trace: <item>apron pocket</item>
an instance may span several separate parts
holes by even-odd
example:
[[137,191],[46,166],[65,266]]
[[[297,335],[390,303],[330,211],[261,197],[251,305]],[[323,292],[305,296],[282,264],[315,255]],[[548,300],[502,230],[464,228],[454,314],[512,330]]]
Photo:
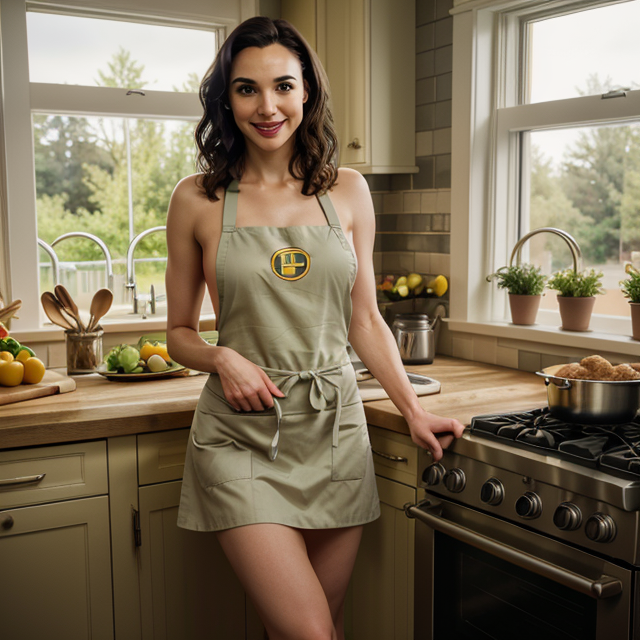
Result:
[[338,447],[332,447],[332,481],[361,480],[365,474],[367,463],[367,459],[370,454],[370,444],[363,405],[359,402],[342,407]]
[[232,440],[220,443],[203,445],[198,443],[193,438],[193,459],[195,471],[201,486],[205,489],[236,480],[252,478],[252,456],[251,452],[241,447]]

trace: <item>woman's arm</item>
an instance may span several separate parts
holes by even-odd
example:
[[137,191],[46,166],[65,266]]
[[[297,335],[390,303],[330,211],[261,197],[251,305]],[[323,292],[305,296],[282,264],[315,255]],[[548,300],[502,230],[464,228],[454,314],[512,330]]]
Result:
[[[167,235],[168,257],[166,273],[166,287],[168,307],[167,328],[167,345],[172,358],[184,365],[195,370],[219,374],[226,400],[238,411],[260,411],[273,406],[272,394],[282,398],[282,393],[260,368],[229,348],[213,346],[201,339],[198,332],[200,310],[206,287],[203,266],[203,243],[207,248],[207,277],[215,284],[215,256],[220,239],[222,214],[222,199],[212,204],[203,196],[196,184],[195,177],[191,176],[178,183],[171,197],[167,220]],[[202,235],[202,244],[198,239],[198,234]]]
[[341,170],[340,179],[342,188],[341,200],[347,204],[352,216],[353,243],[358,261],[358,274],[352,292],[353,311],[349,334],[349,341],[368,369],[382,385],[389,397],[406,419],[414,442],[420,446],[429,449],[434,459],[439,460],[442,456],[442,447],[447,446],[454,438],[462,435],[464,426],[455,419],[443,418],[427,412],[421,405],[415,392],[409,381],[402,363],[397,346],[390,329],[384,321],[377,307],[375,277],[372,260],[375,232],[375,218],[369,188],[364,178],[355,172]]

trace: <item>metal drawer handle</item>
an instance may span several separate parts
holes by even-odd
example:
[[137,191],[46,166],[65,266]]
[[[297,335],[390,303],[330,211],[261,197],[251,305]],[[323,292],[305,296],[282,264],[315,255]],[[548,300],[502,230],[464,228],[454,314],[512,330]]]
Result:
[[40,482],[46,475],[46,473],[35,475],[29,476],[4,479],[0,479],[0,487],[20,485],[27,484],[31,484]]
[[405,510],[409,517],[414,517],[436,530],[506,561],[544,577],[548,578],[573,590],[596,599],[608,598],[622,593],[622,582],[615,577],[604,575],[595,580],[585,577],[546,561],[477,533],[467,528],[446,520],[433,513],[439,506],[430,507],[414,505],[406,505]]
[[395,462],[404,463],[408,463],[408,459],[405,457],[397,456],[390,454],[385,453],[372,449],[372,453],[385,459]]

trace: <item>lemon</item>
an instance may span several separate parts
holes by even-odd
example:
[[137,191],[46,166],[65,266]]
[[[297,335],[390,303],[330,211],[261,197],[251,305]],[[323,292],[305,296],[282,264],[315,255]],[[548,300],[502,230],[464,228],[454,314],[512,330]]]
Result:
[[409,292],[409,288],[405,285],[401,285],[397,287],[397,292],[401,297],[405,297],[407,296]]
[[437,277],[431,280],[427,284],[428,289],[432,289],[436,296],[440,297],[444,295],[448,289],[448,282],[445,276],[439,274]]
[[406,285],[407,283],[408,288],[412,290],[417,288],[421,284],[423,279],[421,275],[416,273],[412,273],[407,276],[407,280]]
[[394,286],[396,289],[401,286],[406,285],[407,285],[407,277],[405,276],[400,276],[394,284]]
[[45,373],[45,365],[36,357],[30,357],[23,363],[24,369],[24,374],[22,382],[28,384],[36,384],[42,381]]
[[32,357],[28,350],[24,349],[22,349],[17,355],[14,360],[20,361],[24,363],[25,361],[31,357]]
[[24,367],[22,362],[16,361],[12,361],[0,366],[0,385],[9,387],[21,385],[24,374]]
[[0,351],[0,361],[1,361],[9,363],[15,360],[11,352],[7,351]]

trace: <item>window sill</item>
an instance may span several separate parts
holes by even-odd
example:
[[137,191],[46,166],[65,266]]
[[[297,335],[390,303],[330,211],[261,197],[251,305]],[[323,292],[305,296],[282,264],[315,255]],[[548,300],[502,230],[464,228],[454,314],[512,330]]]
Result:
[[546,325],[521,326],[506,322],[491,322],[483,323],[453,320],[447,320],[450,331],[479,335],[551,345],[563,347],[576,348],[596,352],[620,353],[630,356],[640,356],[640,341],[633,340],[630,336],[618,335],[594,331],[580,332],[564,331],[557,327]]
[[[137,333],[141,335],[152,332],[166,331],[166,317],[138,319],[122,320],[104,320],[101,325],[106,335],[111,335]],[[47,324],[39,329],[28,331],[11,331],[11,336],[20,342],[29,345],[29,343],[65,341],[65,333],[63,329],[55,325]],[[209,314],[200,316],[200,331],[215,329],[215,315]]]

